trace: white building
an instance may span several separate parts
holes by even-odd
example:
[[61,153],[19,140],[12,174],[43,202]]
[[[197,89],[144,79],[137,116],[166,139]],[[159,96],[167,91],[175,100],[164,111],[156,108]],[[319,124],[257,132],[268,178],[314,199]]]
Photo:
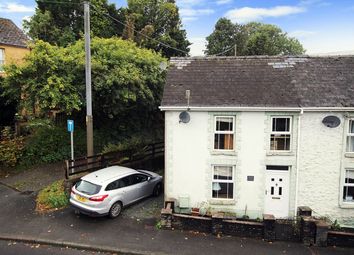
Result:
[[[272,214],[279,218],[295,216],[298,206],[309,206],[317,216],[326,216],[345,225],[354,225],[354,56],[338,57],[237,57],[173,58],[169,69],[161,108],[165,113],[165,198],[176,198],[178,203],[187,203],[186,207],[198,207],[207,202],[212,211],[223,211],[235,213],[240,217],[246,215],[251,218],[262,218],[262,214]],[[184,111],[188,111],[187,117],[179,115]]]

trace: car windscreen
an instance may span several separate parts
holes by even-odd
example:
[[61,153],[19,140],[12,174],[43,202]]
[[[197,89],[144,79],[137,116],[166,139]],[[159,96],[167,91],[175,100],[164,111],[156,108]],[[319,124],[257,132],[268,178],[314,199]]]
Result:
[[78,191],[88,195],[92,195],[96,194],[100,191],[101,187],[102,186],[98,185],[82,180],[75,185],[76,190],[78,190]]

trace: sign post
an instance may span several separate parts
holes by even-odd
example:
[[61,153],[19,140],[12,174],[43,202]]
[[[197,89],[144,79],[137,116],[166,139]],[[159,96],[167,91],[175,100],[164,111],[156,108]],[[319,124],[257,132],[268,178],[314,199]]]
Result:
[[[74,162],[73,163],[74,157],[74,142],[73,138],[74,128],[74,121],[72,120],[67,120],[67,129],[69,133],[70,131],[71,141],[71,157],[72,161],[71,165],[73,166]],[[72,173],[73,173],[74,169],[71,169]]]

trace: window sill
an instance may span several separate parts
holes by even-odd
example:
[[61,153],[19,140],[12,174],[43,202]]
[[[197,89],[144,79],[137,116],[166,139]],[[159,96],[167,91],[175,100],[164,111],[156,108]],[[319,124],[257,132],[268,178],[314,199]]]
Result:
[[210,205],[235,205],[236,203],[237,202],[233,199],[213,199],[215,198],[209,200],[209,202]]
[[346,152],[344,155],[345,157],[350,158],[354,158],[354,152]]
[[232,156],[236,156],[237,154],[238,153],[234,150],[231,151],[225,150],[216,151],[218,150],[212,150],[211,153],[211,155],[223,155]]
[[265,154],[268,156],[295,156],[295,153],[291,151],[269,151]]
[[340,204],[340,208],[347,209],[353,209],[354,207],[354,201],[352,202],[343,202]]

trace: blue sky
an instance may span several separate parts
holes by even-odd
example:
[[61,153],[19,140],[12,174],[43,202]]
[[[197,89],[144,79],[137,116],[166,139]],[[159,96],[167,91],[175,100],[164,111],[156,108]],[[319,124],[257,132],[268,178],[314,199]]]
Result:
[[[230,19],[234,22],[243,23],[251,21],[257,21],[274,24],[280,27],[290,35],[299,39],[306,49],[308,54],[325,54],[329,53],[348,54],[354,54],[354,0],[291,0],[285,1],[271,0],[182,0],[177,0],[183,25],[187,31],[188,39],[192,42],[191,51],[192,55],[202,55],[203,49],[205,49],[205,37],[211,33],[217,20],[222,17],[226,17]],[[0,17],[5,17],[11,19],[20,26],[24,18],[29,18],[33,13],[36,5],[34,0],[0,0]],[[109,0],[109,2],[115,3],[118,7],[127,5],[125,0]]]

